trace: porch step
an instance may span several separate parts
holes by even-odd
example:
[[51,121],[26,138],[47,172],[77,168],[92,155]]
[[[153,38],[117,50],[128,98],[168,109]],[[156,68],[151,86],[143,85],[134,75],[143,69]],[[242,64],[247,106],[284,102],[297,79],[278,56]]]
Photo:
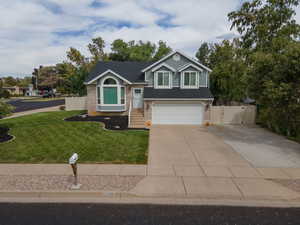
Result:
[[131,111],[130,118],[130,124],[129,128],[145,128],[145,121],[143,113],[143,111],[138,109],[135,109]]
[[146,127],[143,125],[130,125],[129,128],[139,128],[137,129],[141,128],[141,129]]
[[132,113],[129,115],[134,116],[139,116],[143,117],[143,114],[141,113]]

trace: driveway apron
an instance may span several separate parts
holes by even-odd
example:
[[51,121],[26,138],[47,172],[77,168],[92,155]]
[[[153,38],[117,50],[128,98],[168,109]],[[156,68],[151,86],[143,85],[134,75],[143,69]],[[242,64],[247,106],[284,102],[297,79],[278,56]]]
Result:
[[250,167],[250,164],[221,139],[207,131],[206,128],[198,126],[152,126],[150,134],[149,159],[149,167],[179,167],[183,168],[183,166],[222,166],[231,167],[235,166],[242,167]]

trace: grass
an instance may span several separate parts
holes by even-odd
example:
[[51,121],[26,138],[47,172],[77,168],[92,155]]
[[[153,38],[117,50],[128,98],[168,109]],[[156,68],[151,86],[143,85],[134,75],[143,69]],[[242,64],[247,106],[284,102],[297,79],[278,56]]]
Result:
[[144,164],[147,160],[148,136],[148,131],[108,131],[102,129],[102,124],[94,122],[67,122],[62,119],[79,114],[78,110],[70,112],[61,111],[57,112],[40,113],[11,119],[1,120],[0,124],[10,128],[10,134],[17,138],[11,142],[5,143],[0,143],[0,162],[5,163],[66,163],[71,154],[75,152],[79,153],[79,163],[123,163]]

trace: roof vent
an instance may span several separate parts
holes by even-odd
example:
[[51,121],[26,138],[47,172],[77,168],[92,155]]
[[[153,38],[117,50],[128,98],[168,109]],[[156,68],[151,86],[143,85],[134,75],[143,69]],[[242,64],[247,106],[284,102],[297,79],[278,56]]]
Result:
[[178,54],[174,54],[173,57],[174,62],[175,61],[179,61],[180,59],[180,55]]

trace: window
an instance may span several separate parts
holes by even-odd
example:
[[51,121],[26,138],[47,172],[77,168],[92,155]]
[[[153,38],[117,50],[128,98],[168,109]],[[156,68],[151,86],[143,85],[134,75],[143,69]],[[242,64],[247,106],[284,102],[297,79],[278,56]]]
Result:
[[118,104],[118,94],[117,87],[103,87],[104,103],[105,104]]
[[117,84],[116,80],[115,80],[111,78],[107,78],[104,82],[104,85],[117,85]]
[[183,82],[182,86],[185,88],[198,88],[198,73],[193,71],[186,71],[188,72],[183,72],[183,77],[182,75],[183,81]]
[[103,79],[102,85],[100,82],[97,86],[97,104],[100,105],[124,105],[125,103],[126,95],[125,91],[125,87],[120,84],[116,79],[112,77],[109,77],[104,80]]
[[161,72],[156,72],[156,83],[157,88],[170,88],[171,86],[171,76],[170,72],[166,71],[167,72],[163,72],[159,71]]
[[101,94],[100,88],[101,87],[97,86],[97,103],[100,104],[101,104],[101,95],[100,92]]
[[121,87],[121,104],[125,104],[125,87]]

